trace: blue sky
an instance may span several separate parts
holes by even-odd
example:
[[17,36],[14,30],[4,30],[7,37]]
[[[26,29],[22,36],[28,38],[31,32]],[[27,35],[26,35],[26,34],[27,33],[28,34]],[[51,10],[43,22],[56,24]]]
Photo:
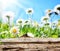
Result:
[[[56,5],[60,4],[60,0],[13,0],[13,1],[10,0],[8,0],[8,3],[6,3],[6,5],[4,6],[5,8],[4,8],[4,11],[13,11],[15,13],[15,21],[20,18],[23,18],[23,19],[29,19],[29,17],[27,15],[26,16],[25,9],[27,9],[27,8],[33,8],[34,9],[34,12],[32,17],[32,20],[38,21],[37,22],[40,22],[41,18],[45,15],[45,10],[47,10],[47,9],[54,9],[54,8]],[[59,19],[60,16],[56,16],[55,20]],[[6,5],[8,5],[6,6]],[[11,2],[10,1],[11,1]],[[14,2],[13,1],[14,1]]]

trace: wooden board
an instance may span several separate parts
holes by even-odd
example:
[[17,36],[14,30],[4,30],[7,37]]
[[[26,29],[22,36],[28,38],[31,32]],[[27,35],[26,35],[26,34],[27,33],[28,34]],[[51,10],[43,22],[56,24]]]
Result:
[[19,38],[9,39],[0,39],[0,43],[1,41],[2,43],[0,46],[1,51],[60,51],[60,38],[54,39],[56,38],[31,38],[21,37],[23,38]]

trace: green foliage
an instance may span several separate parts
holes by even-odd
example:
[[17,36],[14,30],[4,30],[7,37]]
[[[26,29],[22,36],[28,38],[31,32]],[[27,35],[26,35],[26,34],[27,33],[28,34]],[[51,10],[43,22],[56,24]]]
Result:
[[[33,27],[33,24],[27,24],[29,22],[25,22],[27,23],[23,25],[22,24],[22,23],[19,25],[14,25],[10,27],[11,26],[7,24],[9,23],[4,24],[6,23],[2,23],[0,20],[0,39],[13,38],[18,38],[30,32],[31,33],[33,33],[31,34],[35,36],[33,37],[46,38],[59,38],[60,36],[60,30],[57,25],[56,25],[55,29],[53,26],[53,28],[49,26],[51,25],[46,22],[47,23],[42,26],[42,27],[38,25],[39,26],[35,25]],[[11,28],[13,28],[15,26],[18,27],[19,31],[19,33],[17,33],[17,29],[16,30]],[[14,32],[10,32],[11,29],[13,30],[12,31]]]
[[[50,38],[57,38],[60,37],[60,29],[58,29],[57,27],[55,29],[52,29],[51,27],[45,25],[43,27],[35,27],[35,26],[31,26],[31,25],[24,25],[23,27],[22,26],[19,26],[19,31],[20,33],[19,34],[13,34],[13,33],[10,33],[10,27],[8,26],[8,24],[3,24],[2,23],[0,24],[0,31],[1,33],[0,33],[0,40],[2,38],[2,39],[5,39],[5,38],[17,38],[17,37],[20,37],[23,36],[24,34],[27,34],[28,32],[31,32],[34,35],[34,37],[39,37],[40,38],[40,37],[49,38],[50,37]],[[7,33],[5,31],[7,31]],[[14,26],[13,26],[14,27]],[[4,33],[5,32],[5,33]]]
[[8,32],[9,28],[8,24],[1,24],[1,27],[2,31],[6,31],[7,30]]

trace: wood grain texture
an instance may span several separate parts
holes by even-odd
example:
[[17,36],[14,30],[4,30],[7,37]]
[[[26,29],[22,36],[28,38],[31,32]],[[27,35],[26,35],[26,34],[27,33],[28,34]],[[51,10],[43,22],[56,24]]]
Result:
[[24,37],[26,38],[22,37],[24,38],[20,38],[10,39],[0,39],[0,42],[2,42],[1,46],[0,44],[0,49],[4,49],[1,51],[60,51],[60,38],[57,39],[53,38],[55,39],[51,38],[28,38]]

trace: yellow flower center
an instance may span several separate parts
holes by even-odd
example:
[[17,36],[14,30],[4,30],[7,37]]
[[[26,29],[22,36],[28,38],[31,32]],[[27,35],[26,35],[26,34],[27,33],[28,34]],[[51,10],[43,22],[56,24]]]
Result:
[[57,26],[60,26],[60,24],[59,22]]
[[18,31],[15,29],[13,29],[13,33],[16,33]]
[[48,12],[51,12],[51,10],[48,10]]

